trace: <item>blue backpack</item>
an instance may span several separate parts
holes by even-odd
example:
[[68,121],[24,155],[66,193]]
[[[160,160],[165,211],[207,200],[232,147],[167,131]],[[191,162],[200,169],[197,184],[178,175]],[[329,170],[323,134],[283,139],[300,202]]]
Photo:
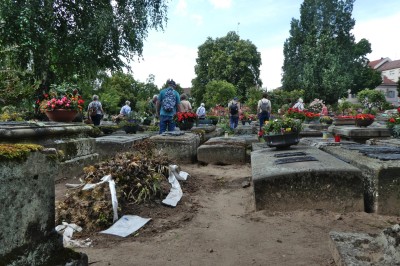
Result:
[[168,88],[165,94],[165,96],[163,100],[162,101],[162,105],[163,109],[167,112],[169,112],[173,111],[176,105],[176,98],[174,92],[175,91],[171,88]]

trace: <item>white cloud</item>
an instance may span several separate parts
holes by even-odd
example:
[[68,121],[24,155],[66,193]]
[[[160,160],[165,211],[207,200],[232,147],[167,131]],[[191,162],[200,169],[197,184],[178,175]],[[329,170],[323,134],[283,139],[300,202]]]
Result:
[[357,41],[363,38],[367,39],[371,43],[372,53],[367,56],[371,61],[378,59],[382,57],[388,57],[394,60],[400,59],[400,53],[399,46],[397,40],[397,36],[398,34],[397,29],[400,24],[400,12],[393,15],[375,19],[369,20],[360,21],[356,21],[356,23],[353,32]]
[[281,86],[281,68],[283,64],[283,57],[282,46],[275,46],[277,47],[265,48],[260,50],[261,54],[262,64],[260,68],[260,77],[263,83],[263,88],[267,87],[268,91],[275,89]]
[[140,81],[145,82],[150,73],[155,75],[155,83],[160,89],[166,80],[172,78],[183,87],[191,87],[191,81],[195,76],[194,72],[195,60],[197,56],[197,48],[192,48],[180,45],[167,43],[157,43],[154,45],[148,43],[148,48],[143,56],[143,60],[139,63],[133,64],[133,73],[134,78]]
[[176,6],[175,13],[176,14],[185,16],[186,14],[187,16],[187,4],[186,0],[179,0],[179,1]]
[[209,1],[215,8],[224,9],[230,8],[232,4],[232,0],[209,0]]
[[192,21],[193,20],[194,20],[196,25],[198,26],[203,25],[203,17],[201,15],[193,14],[191,16]]

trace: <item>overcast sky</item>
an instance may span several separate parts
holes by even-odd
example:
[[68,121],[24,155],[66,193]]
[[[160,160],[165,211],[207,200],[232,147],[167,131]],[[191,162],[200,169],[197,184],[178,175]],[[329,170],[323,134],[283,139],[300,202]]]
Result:
[[[183,87],[191,87],[191,80],[195,77],[194,68],[196,62],[198,47],[205,42],[208,37],[215,39],[226,36],[229,31],[236,31],[242,39],[251,41],[261,54],[262,61],[260,78],[269,91],[281,86],[281,69],[283,62],[283,43],[289,37],[290,23],[292,18],[300,19],[300,6],[303,1],[299,0],[174,0],[169,2],[168,22],[163,32],[150,31],[147,39],[144,44],[143,58],[132,64],[134,79],[145,82],[150,74],[155,74],[155,82],[160,88],[168,78],[172,78]],[[400,50],[398,29],[400,25],[400,0],[356,0],[354,5],[353,17],[356,21],[353,33],[357,41],[365,37],[372,45],[372,53],[366,56],[372,61],[384,57],[388,57],[394,60],[400,59]]]

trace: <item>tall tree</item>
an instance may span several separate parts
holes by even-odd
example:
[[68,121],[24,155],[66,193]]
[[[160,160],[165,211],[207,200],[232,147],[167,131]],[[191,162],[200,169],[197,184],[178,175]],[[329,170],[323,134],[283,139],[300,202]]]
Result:
[[368,86],[376,84],[376,75],[368,70],[368,60],[365,55],[371,52],[370,42],[362,38],[357,44],[351,32],[356,22],[352,17],[353,4],[355,0],[305,0],[300,8],[300,20],[292,19],[291,23],[290,36],[284,43],[284,58],[282,83],[283,89],[289,91],[297,89],[305,90],[306,102],[318,97],[328,103],[333,103],[346,94],[349,88],[354,93]]
[[37,0],[12,1],[0,1],[0,44],[1,48],[16,46],[17,50],[13,55],[13,61],[18,64],[21,69],[32,69],[38,79],[50,80],[50,82],[58,82],[73,76],[79,76],[94,77],[99,70],[118,70],[128,66],[129,61],[142,54],[143,41],[147,36],[149,28],[162,29],[166,20],[167,0],[99,0],[95,1],[89,0],[55,0],[51,1]]
[[198,57],[196,60],[195,72],[196,78],[192,80],[192,95],[198,105],[202,102],[206,91],[206,85],[213,80],[222,80],[230,83],[235,86],[237,95],[244,100],[246,99],[247,91],[250,87],[263,85],[260,79],[260,72],[259,68],[261,64],[261,56],[255,45],[248,40],[241,40],[239,35],[234,32],[229,32],[225,37],[213,39],[209,37],[198,49]]

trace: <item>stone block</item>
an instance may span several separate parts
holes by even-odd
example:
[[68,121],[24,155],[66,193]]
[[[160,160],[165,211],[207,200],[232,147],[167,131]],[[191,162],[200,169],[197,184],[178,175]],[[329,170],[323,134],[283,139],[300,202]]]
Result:
[[212,138],[202,145],[197,149],[197,160],[201,162],[213,164],[246,164],[246,140],[238,138],[230,137],[227,138],[223,137],[218,137],[216,138]]
[[[400,215],[400,180],[399,176],[400,168],[400,160],[382,160],[369,157],[355,149],[349,149],[343,144],[337,147],[329,146],[321,147],[321,149],[360,169],[361,169],[363,175],[365,207],[365,211],[371,213],[376,213],[386,215]],[[367,145],[359,145],[362,146],[369,146]],[[370,147],[374,147],[372,144]]]
[[387,138],[391,136],[388,128],[381,126],[372,126],[367,127],[345,126],[332,126],[328,128],[328,132],[332,133],[334,135],[339,135],[343,138],[358,142],[365,143],[366,140],[373,138]]
[[[31,152],[26,160],[21,161],[7,160],[3,158],[0,164],[0,222],[1,226],[0,237],[0,265],[64,265],[67,261],[66,253],[79,259],[80,255],[70,250],[64,250],[61,238],[55,231],[55,198],[54,175],[58,170],[58,164],[56,159],[55,161],[56,149],[51,149],[52,153],[44,154],[49,151],[37,152]],[[86,256],[86,263],[73,265],[88,265]]]
[[125,152],[132,151],[132,145],[136,142],[141,141],[150,137],[150,134],[127,134],[121,131],[114,134],[96,138],[95,141],[96,141],[95,150],[98,155],[99,153],[99,159],[103,160],[114,156],[120,152]]
[[150,137],[150,141],[154,143],[156,147],[156,150],[162,152],[168,156],[174,163],[192,163],[196,161],[197,149],[200,144],[200,138],[198,135],[191,133],[185,133],[182,135],[157,135]]
[[357,233],[337,232],[333,231],[329,233],[329,246],[336,265],[374,265],[378,266],[391,265],[400,265],[400,252],[398,246],[398,240],[400,237],[399,230],[400,232],[400,227],[398,224],[382,231],[378,236],[364,233]]
[[357,168],[346,163],[316,148],[298,145],[286,150],[266,149],[260,149],[251,153],[252,178],[256,209],[260,210],[264,209],[274,211],[290,211],[302,209],[322,209],[339,212],[364,211],[363,198],[363,191],[361,171]]

